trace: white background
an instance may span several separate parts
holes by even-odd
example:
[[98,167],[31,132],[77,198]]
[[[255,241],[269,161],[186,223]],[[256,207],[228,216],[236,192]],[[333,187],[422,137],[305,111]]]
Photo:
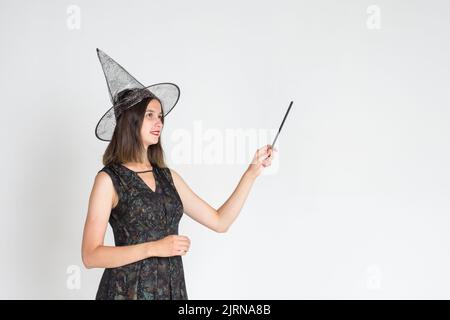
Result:
[[[230,196],[248,163],[179,163],[172,153],[178,142],[170,138],[180,129],[194,134],[194,122],[199,120],[205,130],[267,130],[276,130],[291,99],[295,103],[278,141],[279,161],[256,181],[239,217],[226,234],[216,234],[184,215],[179,232],[191,238],[191,250],[183,259],[189,299],[373,299],[450,298],[449,171],[450,111],[450,2],[444,1],[157,1],[0,1],[0,75],[2,123],[0,264],[0,299],[94,299],[103,269],[84,269],[81,259],[81,242],[89,195],[107,143],[96,139],[93,131],[98,120],[110,106],[106,83],[94,48],[102,49],[146,85],[168,81],[180,85],[181,99],[167,118],[162,138],[168,164],[179,173],[197,194],[217,209]],[[371,28],[371,4],[380,10],[379,30]],[[272,141],[268,139],[238,151],[250,160],[255,148]],[[106,244],[113,244],[112,231],[108,229]],[[197,136],[194,140],[201,146],[209,144]],[[79,8],[79,16],[71,8]]]

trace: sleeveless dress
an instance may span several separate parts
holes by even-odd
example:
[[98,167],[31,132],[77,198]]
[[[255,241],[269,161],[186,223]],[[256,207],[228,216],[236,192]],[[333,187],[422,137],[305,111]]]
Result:
[[[181,200],[173,182],[170,169],[153,166],[153,172],[156,183],[156,189],[152,190],[137,173],[120,164],[112,164],[104,167],[99,172],[104,171],[110,176],[119,198],[119,202],[111,211],[109,222],[113,230],[115,246],[123,246],[137,244],[161,239],[168,235],[178,234],[178,226],[183,213],[183,208]],[[101,278],[95,300],[141,299],[146,300],[188,300],[185,283],[182,256],[173,256],[171,257],[151,257],[124,266],[113,268],[106,268]]]

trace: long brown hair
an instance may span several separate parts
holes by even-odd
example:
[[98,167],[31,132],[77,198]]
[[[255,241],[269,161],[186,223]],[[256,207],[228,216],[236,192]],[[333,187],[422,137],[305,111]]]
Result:
[[[103,165],[118,164],[122,164],[128,162],[142,162],[142,154],[145,150],[141,139],[141,129],[147,106],[154,99],[158,100],[162,106],[160,99],[156,97],[144,98],[141,102],[122,112],[117,121],[112,138],[107,147],[103,156]],[[147,150],[147,156],[150,163],[154,166],[165,168],[164,152],[161,143],[161,135],[157,144],[150,145]],[[163,125],[164,123],[164,117],[161,118]]]

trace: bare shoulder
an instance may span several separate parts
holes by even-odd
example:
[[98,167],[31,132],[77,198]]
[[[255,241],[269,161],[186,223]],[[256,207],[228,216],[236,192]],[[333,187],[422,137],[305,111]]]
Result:
[[175,170],[171,168],[168,168],[172,177],[172,179],[178,191],[180,191],[180,189],[182,189],[186,187],[186,183],[185,182],[179,173]]
[[181,178],[177,171],[173,170],[175,169],[169,168],[168,168],[173,178],[173,179],[177,179]]
[[104,172],[105,171],[99,171],[95,177],[94,186],[94,187],[103,188],[109,188],[109,189],[113,188],[113,183],[111,178],[108,173]]
[[116,206],[118,202],[118,196],[116,192],[111,178],[108,173],[104,172],[105,171],[102,171],[98,172],[95,178],[93,190],[93,193],[110,198],[111,198],[112,207]]

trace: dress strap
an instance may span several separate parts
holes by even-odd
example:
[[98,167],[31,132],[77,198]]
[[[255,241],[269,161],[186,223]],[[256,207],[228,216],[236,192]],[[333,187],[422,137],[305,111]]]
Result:
[[151,170],[141,171],[133,171],[136,173],[141,173],[152,172],[153,170],[152,168]]
[[176,190],[172,177],[170,170],[168,167],[161,167],[159,171],[162,172],[162,175],[165,180]]
[[120,196],[121,189],[129,190],[129,186],[118,171],[116,167],[114,165],[110,165],[102,168],[99,172],[103,171],[107,173],[111,178],[116,189],[116,190]]

